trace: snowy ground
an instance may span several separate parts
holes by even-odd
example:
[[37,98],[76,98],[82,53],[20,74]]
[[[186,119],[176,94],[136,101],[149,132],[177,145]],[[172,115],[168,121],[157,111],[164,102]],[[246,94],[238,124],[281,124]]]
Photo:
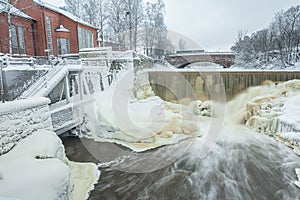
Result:
[[99,173],[95,164],[86,164],[74,163],[66,159],[63,145],[61,141],[54,132],[42,130],[40,130],[21,141],[9,153],[0,156],[0,199],[5,199],[42,200],[65,199],[87,199],[88,193],[99,178]]

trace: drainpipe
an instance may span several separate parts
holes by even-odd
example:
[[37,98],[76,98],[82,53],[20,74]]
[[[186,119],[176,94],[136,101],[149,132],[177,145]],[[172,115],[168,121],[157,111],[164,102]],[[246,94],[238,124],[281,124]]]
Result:
[[47,44],[46,30],[45,27],[45,19],[44,6],[41,5],[42,11],[42,22],[43,26],[44,36],[45,41],[44,42],[46,49],[48,49]]
[[[77,38],[76,36],[77,42],[78,53],[79,53],[79,49],[80,51],[79,46],[79,39],[78,26],[78,22],[76,22],[76,34]],[[70,49],[71,49],[71,48],[70,47]]]
[[0,84],[1,88],[0,93],[3,104],[5,100],[5,96],[4,98],[5,95],[4,92],[5,94],[4,87],[3,72],[2,67],[3,69],[3,61],[1,57],[0,60],[0,78],[1,84],[0,82],[1,86]]
[[35,23],[36,23],[33,19],[31,23],[32,32],[32,36],[34,48],[34,56],[37,56],[36,39],[35,34]]

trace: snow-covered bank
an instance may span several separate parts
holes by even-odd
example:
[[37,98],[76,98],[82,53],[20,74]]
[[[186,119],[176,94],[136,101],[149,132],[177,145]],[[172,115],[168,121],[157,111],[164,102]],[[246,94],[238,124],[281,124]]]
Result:
[[40,130],[21,141],[10,151],[4,155],[0,156],[0,170],[3,176],[3,177],[0,181],[0,196],[10,198],[25,199],[32,200],[47,199],[51,200],[56,199],[69,199],[70,193],[70,172],[65,160],[64,148],[60,140],[55,133],[50,131]]
[[65,200],[70,199],[81,199],[83,200],[88,198],[88,194],[93,188],[99,177],[99,173],[95,164],[87,163],[75,163],[67,160],[62,142],[54,132],[45,130],[39,130],[22,140],[10,151],[0,157],[0,198],[10,198],[34,200],[47,199],[51,200],[56,199],[61,199]]

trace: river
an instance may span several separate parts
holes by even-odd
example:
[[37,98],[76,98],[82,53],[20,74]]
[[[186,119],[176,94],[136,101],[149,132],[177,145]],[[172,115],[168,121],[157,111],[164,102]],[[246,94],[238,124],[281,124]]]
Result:
[[[240,125],[227,125],[224,129],[214,148],[204,157],[200,156],[201,138],[197,138],[188,150],[183,153],[176,161],[156,171],[145,173],[132,173],[116,170],[117,166],[107,165],[100,165],[101,175],[100,179],[91,193],[89,199],[93,200],[104,199],[114,200],[115,199],[139,199],[180,200],[185,199],[189,200],[194,199],[263,199],[299,199],[300,195],[300,190],[294,183],[297,179],[294,169],[300,166],[300,158],[289,148],[270,137],[253,131]],[[68,158],[75,161],[84,161],[93,162],[97,164],[103,162],[95,157],[86,149],[87,145],[96,146],[99,150],[99,152],[105,154],[114,148],[113,144],[96,142],[92,140],[70,136],[62,136]],[[143,157],[133,155],[135,162],[129,159],[124,161],[127,166],[136,165],[138,159],[144,162]],[[147,157],[147,161],[155,160],[161,151],[159,149],[153,150],[151,155]],[[182,142],[177,148],[186,147],[186,143]],[[164,157],[171,156],[172,152],[166,151]]]

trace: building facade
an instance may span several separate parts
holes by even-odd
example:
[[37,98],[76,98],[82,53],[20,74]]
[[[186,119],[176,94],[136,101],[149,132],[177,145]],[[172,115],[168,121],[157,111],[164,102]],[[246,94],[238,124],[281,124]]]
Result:
[[[13,48],[18,42],[19,51],[13,51],[14,56],[20,55],[35,56],[47,56],[51,55],[56,56],[73,53],[78,53],[81,48],[97,47],[97,28],[87,23],[81,19],[66,11],[52,5],[36,0],[19,0],[14,6],[21,12],[30,17],[30,19],[27,19],[23,16],[13,17],[12,23],[12,36],[14,36],[14,29],[16,29],[16,35],[22,35],[22,30],[23,28],[24,39],[12,37]],[[0,31],[1,42],[7,40],[6,44],[2,44],[2,48],[0,51],[3,53],[9,53],[8,36],[8,32],[7,13],[3,12],[0,15],[0,20],[3,20],[5,26],[7,26],[6,30]],[[25,52],[20,50],[25,48]]]

